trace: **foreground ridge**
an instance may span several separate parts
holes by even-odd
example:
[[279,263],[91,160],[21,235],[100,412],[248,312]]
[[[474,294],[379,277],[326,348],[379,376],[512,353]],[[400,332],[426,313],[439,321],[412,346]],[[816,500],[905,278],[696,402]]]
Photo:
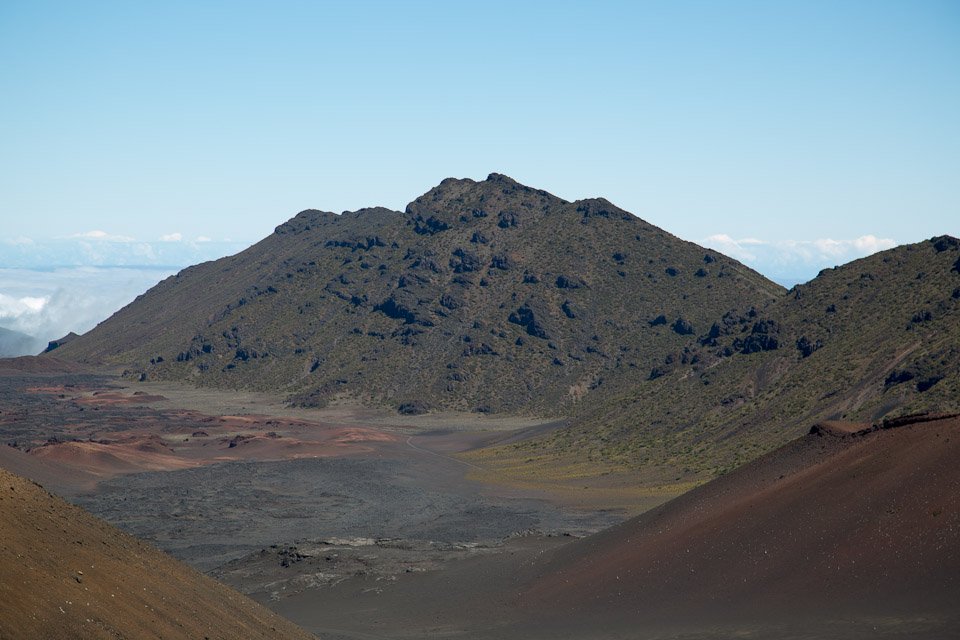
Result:
[[0,638],[133,638],[152,637],[175,638],[286,638],[307,640],[311,635],[249,599],[43,490],[40,486],[0,468]]

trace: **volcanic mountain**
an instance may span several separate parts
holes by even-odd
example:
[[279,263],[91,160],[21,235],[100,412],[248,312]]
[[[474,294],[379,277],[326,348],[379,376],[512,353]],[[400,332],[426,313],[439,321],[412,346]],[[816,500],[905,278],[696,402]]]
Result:
[[557,434],[549,444],[530,443],[515,455],[528,456],[532,450],[573,451],[600,459],[642,465],[669,460],[674,468],[714,473],[733,468],[799,435],[814,422],[831,419],[870,421],[916,412],[960,411],[960,240],[945,236],[895,248],[820,273],[813,281],[795,287],[767,308],[731,310],[660,362],[626,393],[584,410],[571,429]]
[[157,285],[93,330],[53,351],[60,358],[122,366],[143,379],[187,380],[201,385],[281,391],[301,405],[319,405],[344,395],[413,412],[436,408],[566,415],[579,401],[621,394],[661,362],[665,354],[679,351],[732,307],[762,309],[785,293],[783,289],[736,261],[670,235],[600,198],[569,202],[494,173],[483,181],[448,179],[408,205],[404,213],[377,208],[337,214],[308,210],[279,226],[271,236],[235,256],[191,267]]
[[51,494],[29,481],[0,469],[0,638],[293,638],[306,640],[312,636],[258,604]]

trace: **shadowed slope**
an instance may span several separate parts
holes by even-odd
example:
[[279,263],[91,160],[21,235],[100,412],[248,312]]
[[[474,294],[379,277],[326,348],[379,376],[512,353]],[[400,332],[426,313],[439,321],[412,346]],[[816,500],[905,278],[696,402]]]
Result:
[[58,498],[30,482],[0,469],[0,638],[293,638],[304,639],[313,637],[254,602]]

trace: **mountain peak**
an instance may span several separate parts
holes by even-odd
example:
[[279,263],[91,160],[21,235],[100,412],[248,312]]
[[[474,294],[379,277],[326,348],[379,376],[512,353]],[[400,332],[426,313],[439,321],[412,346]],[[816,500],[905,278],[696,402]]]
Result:
[[478,181],[463,179],[448,178],[406,206],[406,214],[411,217],[411,223],[423,232],[431,233],[448,229],[473,220],[489,218],[501,226],[515,226],[516,220],[569,203],[545,191],[526,186],[503,174],[491,173],[486,180]]
[[522,186],[522,185],[512,178],[504,174],[493,172],[488,175],[486,182],[500,183],[504,183],[513,185]]
[[280,235],[297,234],[309,231],[315,227],[320,225],[332,223],[337,217],[335,213],[313,209],[308,209],[300,212],[293,218],[275,228],[275,234]]

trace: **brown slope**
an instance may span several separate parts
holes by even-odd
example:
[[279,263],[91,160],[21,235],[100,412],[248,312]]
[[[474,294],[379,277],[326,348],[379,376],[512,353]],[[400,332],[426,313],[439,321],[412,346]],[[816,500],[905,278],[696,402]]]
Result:
[[309,634],[254,602],[87,513],[55,497],[29,481],[0,469],[0,638],[311,638]]
[[46,461],[10,446],[0,446],[0,468],[17,475],[38,483],[62,496],[69,496],[93,490],[100,478],[86,470],[82,470],[70,465],[65,465],[57,461]]
[[276,233],[238,255],[190,268],[163,282],[87,334],[51,352],[61,358],[123,365],[152,379],[183,379],[214,386],[290,391],[298,402],[316,405],[343,394],[409,408],[440,407],[485,411],[567,412],[580,400],[622,391],[670,351],[678,349],[693,331],[702,331],[731,304],[762,307],[785,291],[736,261],[677,238],[600,199],[569,202],[494,173],[484,181],[448,179],[408,205],[404,213],[372,208],[340,215],[308,210],[276,228]]
[[711,628],[790,623],[790,630],[817,629],[832,636],[847,621],[879,621],[904,631],[918,619],[925,619],[925,638],[960,632],[956,603],[960,601],[960,427],[960,419],[955,417],[853,435],[843,428],[821,429],[640,517],[562,549],[535,570],[517,600],[524,615],[564,628],[567,633],[602,628],[614,636],[617,629]]
[[76,363],[49,356],[22,356],[13,358],[0,358],[0,375],[11,376],[26,374],[32,375],[41,374],[80,373],[85,372],[86,368]]

